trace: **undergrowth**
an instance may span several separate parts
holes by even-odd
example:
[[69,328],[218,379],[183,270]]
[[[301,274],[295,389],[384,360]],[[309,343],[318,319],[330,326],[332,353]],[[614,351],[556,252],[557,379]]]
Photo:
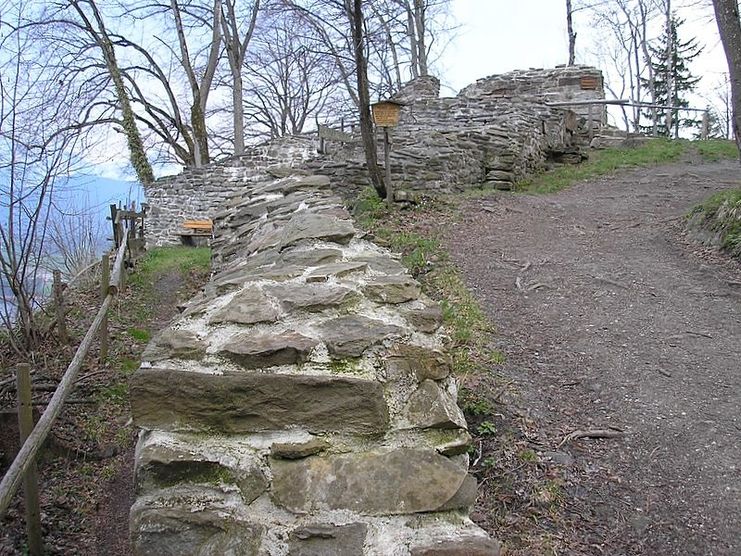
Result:
[[737,257],[741,257],[741,188],[736,188],[719,192],[709,197],[700,204],[693,208],[689,215],[691,217],[699,218],[699,225],[707,228],[719,235],[720,247]]

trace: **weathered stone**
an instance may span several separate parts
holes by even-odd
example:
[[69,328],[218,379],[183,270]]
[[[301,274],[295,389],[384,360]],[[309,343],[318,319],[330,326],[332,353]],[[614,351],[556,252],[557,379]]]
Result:
[[431,451],[402,448],[386,453],[359,453],[325,456],[316,456],[295,461],[281,460],[270,460],[273,479],[272,495],[276,503],[294,513],[305,513],[314,511],[347,509],[364,515],[392,515],[434,511],[443,506],[455,496],[468,474],[447,458]]
[[355,229],[351,221],[339,219],[335,217],[303,212],[293,216],[283,229],[280,241],[281,250],[304,240],[322,240],[344,244],[349,243],[355,233]]
[[385,431],[388,425],[388,413],[381,385],[376,382],[349,377],[232,372],[211,374],[153,368],[139,370],[132,377],[130,385],[132,415],[136,425],[143,428],[167,431],[208,431],[230,434],[301,427],[313,433],[330,432],[345,432],[368,434]]
[[212,315],[209,322],[213,324],[228,322],[242,324],[254,324],[262,322],[275,322],[279,316],[278,310],[273,305],[265,294],[259,289],[253,286],[248,286],[242,291],[235,295],[231,301],[225,306]]
[[301,443],[276,443],[271,445],[270,452],[272,457],[286,459],[299,459],[320,453],[329,447],[329,443],[325,440],[321,438],[312,438],[311,440]]
[[206,344],[194,333],[186,330],[167,328],[160,332],[147,347],[142,354],[142,361],[156,361],[170,358],[185,359],[196,359],[201,357],[205,352]]
[[243,333],[234,337],[218,352],[236,362],[243,367],[250,369],[268,367],[272,366],[297,364],[303,362],[311,351],[318,343],[318,341],[293,331],[284,331],[279,333]]
[[258,464],[256,459],[252,461],[241,460],[239,465],[227,465],[221,462],[214,456],[207,456],[198,451],[183,449],[151,443],[143,444],[137,450],[137,470],[136,475],[138,491],[144,493],[157,489],[185,483],[192,484],[217,485],[222,483],[237,485],[245,503],[250,503],[268,489],[268,481]]
[[428,379],[435,380],[442,380],[450,374],[451,361],[449,356],[439,351],[408,344],[395,344],[388,352],[386,359],[387,376],[389,380],[397,380],[405,376],[414,375],[420,382]]
[[326,344],[331,354],[340,357],[359,357],[369,347],[392,337],[397,337],[403,334],[403,329],[395,325],[390,325],[381,321],[357,315],[349,315],[326,321],[318,326],[322,339]]
[[352,261],[365,262],[372,271],[384,274],[394,275],[407,273],[405,267],[398,261],[388,256],[377,256],[366,256],[354,257]]
[[269,280],[277,282],[287,281],[300,276],[304,273],[305,267],[294,265],[275,265],[262,267],[256,270],[248,276],[248,280]]
[[268,291],[279,300],[284,310],[289,311],[299,310],[314,311],[320,311],[330,307],[340,305],[358,297],[352,289],[340,286],[323,284],[295,284],[291,283],[272,287]]
[[465,430],[460,429],[455,432],[455,436],[435,446],[436,451],[441,454],[449,457],[467,453],[472,441],[470,434]]
[[421,331],[430,333],[436,331],[442,324],[442,311],[438,304],[428,303],[421,303],[419,306],[403,309],[403,314],[410,324]]
[[364,289],[364,293],[372,300],[384,303],[395,304],[402,303],[416,299],[420,296],[421,291],[418,283],[409,276],[399,275],[393,275],[391,276],[379,276],[368,282]]
[[453,399],[433,381],[425,380],[411,396],[405,410],[405,418],[413,425],[420,428],[441,428],[445,429],[458,428],[466,428],[465,418]]
[[221,512],[196,509],[187,506],[170,508],[133,509],[131,519],[132,543],[135,556],[181,556],[185,555],[208,556],[257,556],[265,530],[262,525],[238,521],[225,517]]
[[289,556],[315,556],[344,555],[351,556],[363,554],[363,547],[367,531],[367,525],[363,523],[352,523],[345,525],[314,524],[296,529],[289,534]]
[[364,272],[367,268],[367,264],[362,262],[351,262],[343,262],[333,263],[321,266],[315,269],[306,277],[306,281],[310,283],[315,282],[323,282],[334,276],[338,278],[348,275],[354,272]]
[[455,539],[447,539],[425,545],[412,547],[411,552],[411,556],[499,556],[500,552],[500,548],[499,543],[484,536],[466,536]]
[[294,250],[287,250],[280,254],[280,263],[283,265],[291,265],[307,267],[311,267],[318,266],[336,261],[342,257],[342,251],[335,249],[313,248],[312,249]]
[[[465,478],[456,494],[438,510],[440,511],[465,509],[467,511],[471,510],[475,504],[477,496],[477,481],[472,475],[468,474]],[[467,469],[468,465],[464,467]]]

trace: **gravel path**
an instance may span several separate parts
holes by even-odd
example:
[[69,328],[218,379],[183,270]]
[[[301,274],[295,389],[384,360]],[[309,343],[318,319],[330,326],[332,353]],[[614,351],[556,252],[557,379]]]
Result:
[[[712,192],[741,184],[741,173],[736,162],[692,166],[683,164],[633,171],[591,182],[549,196],[509,195],[469,203],[463,219],[449,232],[448,246],[468,283],[499,331],[499,347],[508,358],[503,372],[521,394],[516,402],[537,424],[540,450],[557,451],[566,469],[566,494],[579,505],[576,529],[560,533],[570,554],[741,555],[741,271],[738,264],[689,244],[681,235],[681,216]],[[566,434],[575,430],[612,428],[625,432],[620,438],[575,440],[558,447]]]

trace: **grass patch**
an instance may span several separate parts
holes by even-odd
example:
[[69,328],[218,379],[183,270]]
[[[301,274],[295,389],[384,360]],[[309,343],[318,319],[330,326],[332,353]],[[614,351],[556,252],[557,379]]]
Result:
[[599,151],[590,151],[590,160],[578,165],[565,165],[522,181],[517,184],[516,189],[522,192],[542,194],[556,192],[580,181],[611,174],[620,169],[656,165],[676,161],[686,152],[689,145],[689,141],[662,139],[652,139],[634,148],[611,148]]
[[689,215],[690,218],[698,218],[701,226],[707,228],[720,235],[720,247],[737,257],[741,257],[741,188],[735,188],[719,192],[709,197],[702,203],[693,208]]
[[204,247],[169,246],[150,249],[137,263],[136,269],[131,278],[134,284],[150,278],[155,274],[178,270],[184,273],[194,270],[207,270],[210,266],[211,253],[210,248]]
[[127,333],[134,339],[140,342],[147,342],[150,340],[151,336],[150,332],[146,330],[141,329],[132,327],[127,330]]
[[739,151],[735,142],[727,140],[717,139],[712,139],[705,141],[700,141],[693,143],[703,160],[707,162],[711,162],[728,159],[735,159],[739,158]]

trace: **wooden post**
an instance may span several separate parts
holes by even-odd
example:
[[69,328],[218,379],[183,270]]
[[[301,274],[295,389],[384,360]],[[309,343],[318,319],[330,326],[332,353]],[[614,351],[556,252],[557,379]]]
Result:
[[60,270],[53,270],[53,292],[56,308],[57,329],[60,342],[64,343],[68,343],[68,338],[66,326],[64,303],[63,295],[62,291],[61,274]]
[[116,219],[117,208],[115,204],[110,204],[111,220],[113,236],[113,241],[115,246],[118,247],[119,243],[118,230]]
[[707,110],[703,112],[702,120],[701,135],[701,140],[707,140],[709,135],[709,113]]
[[384,127],[384,157],[385,163],[386,185],[386,200],[388,208],[391,209],[393,205],[394,196],[393,195],[393,188],[391,178],[390,155],[390,149],[391,147],[388,127]]
[[590,146],[594,137],[593,120],[593,105],[589,103],[588,108],[588,118],[587,122],[588,126],[589,138]]
[[[99,359],[101,364],[104,364],[107,357],[108,349],[108,318],[107,311],[103,318],[99,336],[100,340],[100,348]],[[101,299],[104,300],[108,294],[110,275],[109,257],[108,252],[102,256],[101,265]]]
[[[24,487],[24,501],[26,517],[26,527],[28,539],[29,555],[34,556],[41,556],[43,547],[41,528],[37,470],[36,463],[32,462],[25,473],[23,481]],[[22,364],[17,366],[16,380],[18,407],[18,418],[21,446],[32,432],[34,427],[32,411],[32,389],[30,373],[30,365]]]

